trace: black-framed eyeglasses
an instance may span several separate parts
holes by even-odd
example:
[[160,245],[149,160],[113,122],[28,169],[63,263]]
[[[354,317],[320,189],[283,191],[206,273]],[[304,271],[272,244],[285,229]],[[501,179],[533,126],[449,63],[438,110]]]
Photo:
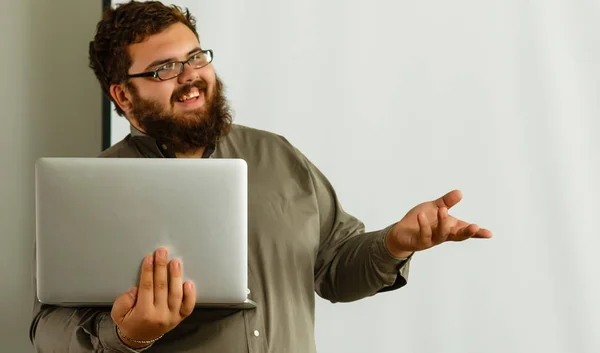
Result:
[[142,77],[149,77],[156,78],[162,81],[172,79],[178,76],[183,72],[185,64],[189,64],[193,69],[200,69],[211,63],[213,59],[213,51],[209,49],[210,50],[202,50],[185,61],[178,61],[170,62],[160,66],[154,71],[135,74],[128,75],[129,78]]

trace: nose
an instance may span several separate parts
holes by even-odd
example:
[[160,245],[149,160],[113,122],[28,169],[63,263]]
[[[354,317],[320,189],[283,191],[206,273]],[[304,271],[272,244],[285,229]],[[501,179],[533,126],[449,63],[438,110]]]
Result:
[[199,70],[193,69],[189,63],[187,63],[183,65],[183,71],[178,77],[179,84],[180,83],[193,82],[199,79]]

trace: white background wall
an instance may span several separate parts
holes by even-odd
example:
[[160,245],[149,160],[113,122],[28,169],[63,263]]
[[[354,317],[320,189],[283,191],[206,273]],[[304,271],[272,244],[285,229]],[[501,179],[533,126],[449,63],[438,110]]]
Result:
[[[319,299],[317,309],[317,342],[320,353],[407,352],[417,353],[512,352],[600,352],[600,266],[597,260],[600,238],[597,233],[600,168],[600,127],[598,95],[600,86],[600,4],[596,1],[547,0],[533,1],[508,0],[488,1],[462,0],[390,1],[283,1],[279,0],[198,2],[180,0],[177,4],[190,7],[198,19],[202,47],[215,49],[214,65],[228,87],[229,96],[236,110],[236,122],[284,134],[311,158],[333,182],[346,209],[363,219],[369,229],[379,228],[401,218],[410,207],[455,188],[463,189],[464,200],[453,214],[493,229],[496,239],[445,245],[415,256],[407,288],[351,304],[332,305]],[[118,139],[129,131],[116,125],[113,132]]]
[[[364,220],[369,229],[379,228],[401,218],[410,207],[455,188],[463,189],[464,201],[453,213],[494,230],[495,240],[446,245],[415,256],[407,288],[352,304],[332,305],[320,299],[317,308],[317,342],[320,353],[407,352],[415,353],[514,352],[600,352],[600,266],[597,260],[600,238],[597,233],[600,168],[600,127],[598,95],[600,86],[600,4],[596,1],[549,0],[531,1],[510,0],[330,1],[235,0],[204,2],[179,0],[177,4],[190,7],[198,19],[202,47],[215,49],[215,66],[228,88],[238,123],[282,133],[310,157],[333,182],[346,209]],[[114,133],[119,138],[129,130],[116,126]]]
[[31,266],[35,228],[34,187],[34,162],[40,156],[93,156],[101,151],[101,111],[100,89],[91,70],[87,68],[87,54],[88,42],[93,36],[96,21],[100,18],[101,5],[99,1],[63,0],[42,1],[20,0],[16,1],[0,1],[0,217],[0,353],[22,353],[33,352],[28,336],[32,305]]
[[[235,122],[282,133],[308,155],[332,180],[346,209],[364,220],[370,230],[382,227],[402,217],[411,206],[455,188],[463,189],[465,200],[453,213],[493,229],[496,239],[446,245],[415,256],[407,288],[354,303],[334,305],[317,301],[317,342],[320,353],[349,352],[600,352],[600,291],[597,232],[600,166],[598,134],[600,130],[598,94],[600,86],[600,5],[593,1],[544,0],[460,1],[277,1],[273,0],[201,2],[182,0],[177,3],[190,7],[198,18],[202,44],[215,50],[215,66],[228,87],[229,96],[237,113]],[[93,155],[100,150],[100,91],[87,62],[87,46],[100,15],[100,3],[70,0],[1,2],[2,92],[0,215],[3,244],[0,250],[2,278],[0,342],[12,352],[26,352],[30,307],[30,261],[34,229],[33,162],[41,155]]]

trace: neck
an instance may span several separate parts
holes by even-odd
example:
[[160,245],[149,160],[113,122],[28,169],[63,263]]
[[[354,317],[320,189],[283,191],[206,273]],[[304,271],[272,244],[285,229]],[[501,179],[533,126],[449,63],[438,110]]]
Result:
[[176,157],[179,158],[202,158],[203,155],[205,150],[205,147],[204,147],[199,148],[199,149],[183,153],[176,153]]

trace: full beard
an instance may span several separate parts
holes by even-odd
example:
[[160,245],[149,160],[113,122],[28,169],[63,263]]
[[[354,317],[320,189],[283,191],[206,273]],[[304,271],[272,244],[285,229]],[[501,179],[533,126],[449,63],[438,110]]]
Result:
[[223,91],[223,82],[217,77],[213,94],[209,97],[205,82],[201,80],[182,87],[172,94],[171,105],[175,104],[176,98],[188,92],[195,86],[200,92],[204,91],[205,103],[199,110],[178,115],[169,113],[158,102],[141,98],[135,88],[132,90],[133,100],[132,114],[137,121],[141,129],[149,136],[163,143],[167,143],[172,151],[176,153],[187,153],[194,152],[204,147],[214,146],[220,138],[228,134],[232,121],[232,115]]

